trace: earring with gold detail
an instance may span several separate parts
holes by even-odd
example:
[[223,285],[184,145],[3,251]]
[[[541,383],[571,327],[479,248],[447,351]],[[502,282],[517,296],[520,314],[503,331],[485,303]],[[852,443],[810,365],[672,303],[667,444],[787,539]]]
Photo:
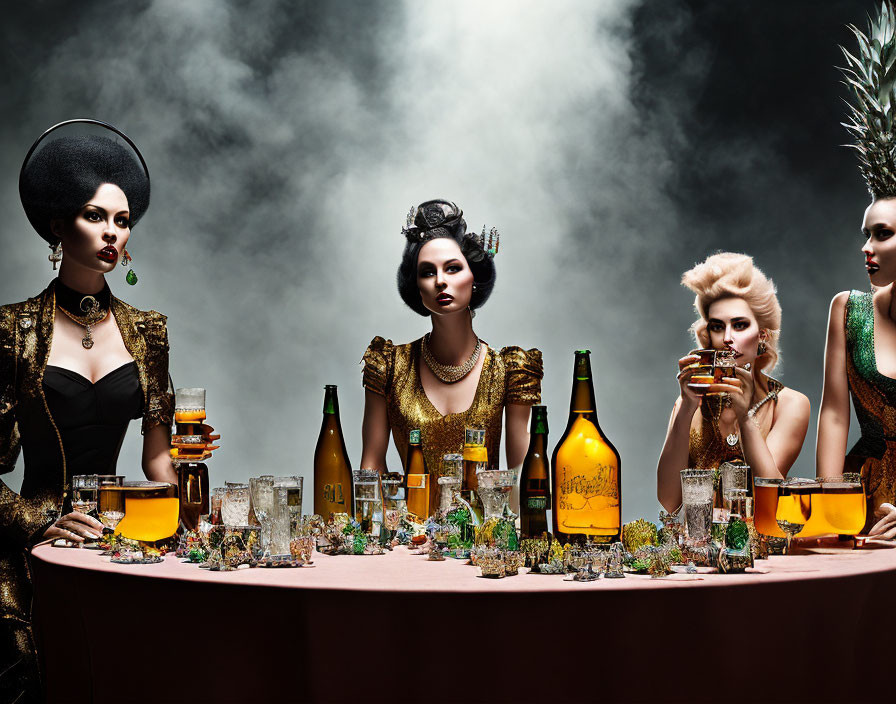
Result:
[[63,254],[62,251],[61,240],[54,245],[50,245],[51,252],[47,259],[52,263],[53,270],[57,270],[57,265],[61,262]]
[[136,285],[138,278],[133,268],[132,263],[133,258],[125,248],[122,252],[121,262],[122,266],[130,268],[125,277],[126,282],[130,285]]

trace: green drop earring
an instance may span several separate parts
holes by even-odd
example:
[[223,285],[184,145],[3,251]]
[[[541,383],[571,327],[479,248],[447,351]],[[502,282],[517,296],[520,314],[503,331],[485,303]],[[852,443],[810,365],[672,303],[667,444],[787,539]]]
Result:
[[132,265],[132,257],[125,248],[122,253],[122,258],[121,262],[122,266],[127,267],[131,265],[125,277],[126,282],[130,285],[134,285],[138,282],[138,277],[135,272]]

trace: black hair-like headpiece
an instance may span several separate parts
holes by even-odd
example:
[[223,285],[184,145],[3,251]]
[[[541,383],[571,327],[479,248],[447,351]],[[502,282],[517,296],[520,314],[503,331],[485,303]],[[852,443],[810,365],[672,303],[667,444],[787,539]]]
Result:
[[[79,118],[58,123],[41,134],[28,151],[23,161],[19,176],[19,189],[22,203],[29,221],[40,236],[53,246],[59,241],[50,228],[50,222],[53,218],[73,215],[93,194],[102,183],[112,183],[120,187],[127,197],[130,214],[130,224],[132,228],[147,210],[150,198],[150,179],[145,160],[131,139],[111,124],[88,118]],[[61,128],[74,124],[96,126],[110,132],[124,142],[105,136],[87,133],[56,138],[41,146],[48,136]]]

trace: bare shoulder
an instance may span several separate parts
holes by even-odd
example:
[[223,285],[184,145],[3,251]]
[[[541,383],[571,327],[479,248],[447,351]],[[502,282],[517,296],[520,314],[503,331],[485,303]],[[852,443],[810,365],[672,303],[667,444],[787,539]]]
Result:
[[850,291],[842,291],[833,296],[830,306],[830,311],[832,319],[837,314],[841,314],[845,311],[846,305],[850,295]]
[[778,393],[777,410],[779,413],[783,412],[789,415],[799,415],[804,416],[808,419],[810,412],[810,401],[806,395],[796,390],[789,387],[785,387]]

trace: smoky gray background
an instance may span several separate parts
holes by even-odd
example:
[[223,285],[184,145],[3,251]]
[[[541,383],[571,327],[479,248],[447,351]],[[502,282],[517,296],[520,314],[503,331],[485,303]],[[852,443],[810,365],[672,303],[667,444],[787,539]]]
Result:
[[[747,252],[776,281],[784,313],[780,377],[812,401],[812,423],[794,474],[812,475],[828,303],[838,290],[866,287],[858,226],[868,198],[844,141],[837,43],[854,46],[845,24],[863,21],[873,2],[716,3],[678,0],[582,2],[246,2],[214,0],[70,3],[53,0],[21,6],[2,23],[0,202],[3,214],[0,301],[19,301],[42,290],[51,277],[46,246],[29,227],[19,202],[16,176],[32,140],[50,125],[76,116],[112,121],[136,141],[151,167],[152,205],[128,243],[141,282],[128,288],[120,267],[108,278],[114,293],[134,305],[167,314],[175,385],[207,387],[209,421],[224,437],[209,465],[213,486],[263,473],[304,475],[310,496],[312,456],[320,425],[324,383],[338,384],[344,433],[354,467],[359,461],[363,398],[359,359],[373,335],[404,343],[425,333],[429,323],[403,306],[393,283],[403,244],[400,228],[411,204],[444,196],[462,205],[471,229],[497,225],[503,235],[495,293],[475,319],[476,332],[492,346],[540,347],[545,357],[544,402],[549,406],[552,446],[565,428],[574,349],[591,348],[601,426],[622,455],[624,519],[656,516],[655,468],[676,391],[676,359],[693,345],[687,330],[694,317],[691,294],[678,284],[682,272],[717,249]],[[140,477],[140,433],[135,423],[120,454],[119,473]],[[9,483],[18,487],[22,464]],[[401,466],[392,448],[389,466]]]

